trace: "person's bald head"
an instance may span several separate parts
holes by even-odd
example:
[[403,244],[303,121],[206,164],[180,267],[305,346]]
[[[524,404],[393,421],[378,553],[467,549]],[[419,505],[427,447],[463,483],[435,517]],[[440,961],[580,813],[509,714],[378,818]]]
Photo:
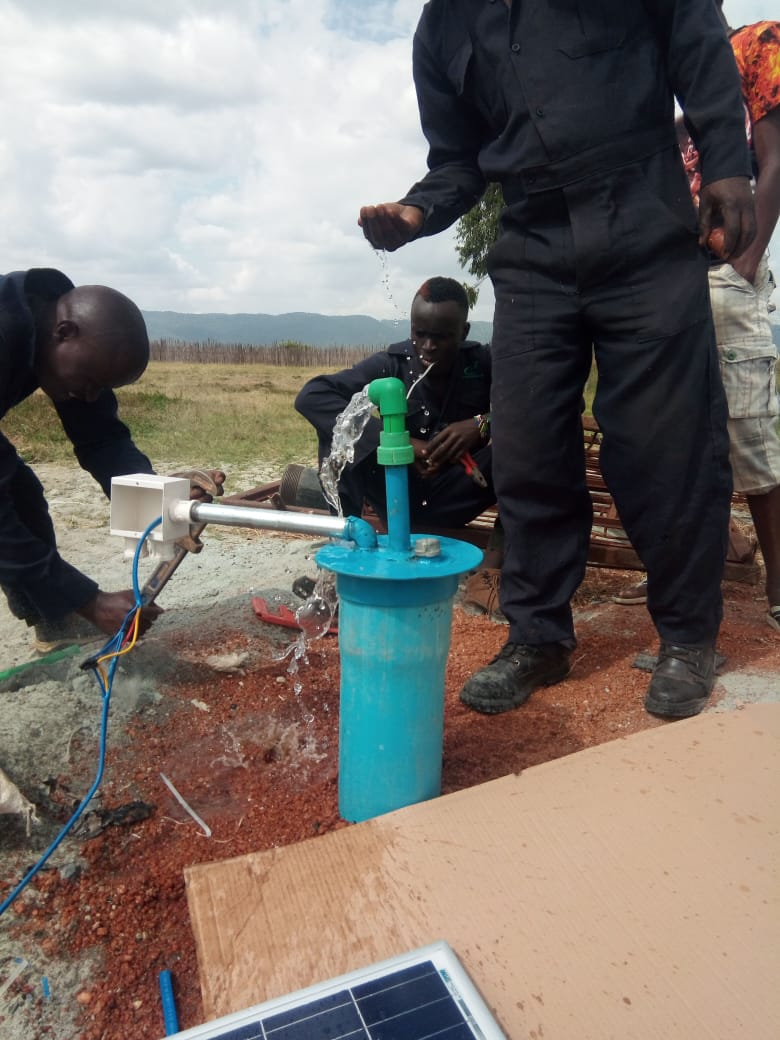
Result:
[[140,310],[130,299],[119,292],[105,286],[91,285],[74,288],[57,299],[51,317],[50,327],[44,330],[39,344],[37,373],[40,386],[54,401],[75,398],[90,401],[95,400],[103,389],[120,387],[135,382],[143,373],[149,361],[149,343],[147,330]]

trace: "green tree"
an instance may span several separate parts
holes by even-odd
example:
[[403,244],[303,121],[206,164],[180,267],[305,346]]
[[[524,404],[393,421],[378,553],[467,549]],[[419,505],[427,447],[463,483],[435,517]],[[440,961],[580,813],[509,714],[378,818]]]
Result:
[[491,183],[480,200],[456,225],[456,249],[460,265],[479,279],[475,285],[464,284],[472,308],[478,297],[479,285],[487,276],[487,255],[498,235],[499,216],[504,206],[504,202],[500,184]]

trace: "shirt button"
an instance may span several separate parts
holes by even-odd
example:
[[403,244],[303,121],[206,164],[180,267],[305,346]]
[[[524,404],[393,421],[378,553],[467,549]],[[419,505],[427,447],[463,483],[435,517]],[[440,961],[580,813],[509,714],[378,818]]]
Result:
[[535,111],[538,118],[539,116],[540,118],[544,116],[544,111],[541,107],[537,107]]
[[737,357],[737,353],[732,350],[730,350],[726,352],[726,356],[728,360],[733,360]]
[[520,44],[518,43],[513,43],[511,46],[511,50],[516,53],[520,51]]

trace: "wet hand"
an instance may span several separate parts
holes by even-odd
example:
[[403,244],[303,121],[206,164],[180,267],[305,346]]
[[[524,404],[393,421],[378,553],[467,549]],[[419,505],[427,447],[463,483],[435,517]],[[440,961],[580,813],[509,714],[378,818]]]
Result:
[[362,206],[357,224],[363,229],[364,236],[375,249],[382,249],[392,252],[404,245],[420,232],[423,222],[423,213],[418,207],[402,205],[398,203],[384,203],[375,205]]

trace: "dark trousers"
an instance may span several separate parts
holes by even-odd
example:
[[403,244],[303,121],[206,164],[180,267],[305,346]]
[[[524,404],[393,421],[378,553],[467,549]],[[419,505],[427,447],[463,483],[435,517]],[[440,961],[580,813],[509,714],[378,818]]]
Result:
[[592,515],[585,477],[580,401],[594,355],[599,372],[593,412],[602,430],[601,468],[625,529],[649,574],[648,608],[662,641],[690,644],[713,644],[722,618],[721,581],[727,545],[731,490],[725,398],[720,381],[708,298],[706,260],[699,249],[686,185],[668,181],[670,156],[660,156],[639,168],[630,166],[606,178],[549,193],[515,214],[511,206],[503,218],[504,231],[489,259],[496,297],[493,344],[493,474],[506,541],[500,600],[512,641],[537,645],[554,642],[575,645],[570,601],[584,575]]
[[[492,452],[490,444],[473,453],[473,458],[486,479],[487,489],[476,484],[460,465],[447,466],[430,478],[423,479],[416,474],[413,467],[408,467],[410,516],[411,529],[417,533],[425,533],[429,527],[463,527],[496,503],[496,497],[492,479]],[[385,471],[373,455],[358,464],[346,468],[339,482],[340,499],[344,515],[361,515],[363,500],[367,500],[380,517],[386,521]]]
[[[17,537],[9,537],[6,532],[11,528],[4,523],[4,513],[9,523],[13,522],[18,534],[18,520],[22,523],[32,537],[56,548],[56,536],[41,483],[33,471],[17,457],[10,444],[6,443],[0,450],[14,456],[15,462],[12,472],[3,486],[4,494],[0,504],[0,553],[8,564],[3,568],[7,575],[0,586],[7,599],[10,611],[16,617],[27,621],[30,625],[38,623],[41,619],[40,613],[25,594],[22,578],[17,583],[13,579],[13,559],[20,559],[25,549]],[[11,468],[10,456],[7,465]]]

